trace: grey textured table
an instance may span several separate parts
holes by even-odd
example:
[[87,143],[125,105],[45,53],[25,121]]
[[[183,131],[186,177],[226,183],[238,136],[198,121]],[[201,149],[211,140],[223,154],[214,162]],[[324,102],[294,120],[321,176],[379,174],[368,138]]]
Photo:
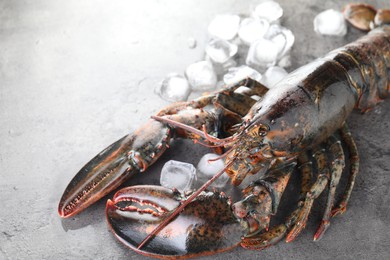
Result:
[[[113,259],[144,258],[119,244],[107,228],[104,212],[106,198],[77,216],[62,221],[57,214],[57,204],[64,189],[75,173],[91,158],[102,149],[128,132],[134,130],[152,114],[167,103],[152,93],[155,83],[171,72],[182,72],[187,65],[202,58],[206,37],[206,26],[217,13],[246,13],[250,5],[257,1],[194,1],[20,1],[0,2],[0,255],[0,259]],[[321,205],[314,209],[306,229],[296,241],[290,244],[282,243],[261,252],[249,251],[239,248],[224,254],[217,255],[216,259],[345,259],[390,259],[390,174],[390,144],[389,139],[390,103],[388,99],[369,113],[362,115],[355,113],[348,120],[361,154],[361,168],[347,213],[332,220],[331,227],[320,242],[312,243],[312,237],[322,212]],[[314,34],[312,22],[315,15],[321,11],[330,8],[340,9],[347,1],[279,1],[286,12],[282,23],[294,32],[296,40],[292,53],[293,69],[333,49],[355,39],[362,34],[352,29],[345,38],[323,37]],[[180,140],[162,159],[171,158],[197,163],[190,146],[182,145]],[[125,183],[131,185],[147,182],[158,184],[157,173],[163,163],[159,163],[148,173]],[[199,45],[194,49],[188,48],[187,39],[194,36]],[[371,1],[378,7],[386,5],[384,1]],[[205,150],[195,148],[197,156]]]

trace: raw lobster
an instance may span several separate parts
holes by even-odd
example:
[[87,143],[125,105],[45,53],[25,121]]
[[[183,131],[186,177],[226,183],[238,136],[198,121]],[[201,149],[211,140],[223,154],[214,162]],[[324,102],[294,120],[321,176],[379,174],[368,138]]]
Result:
[[[167,148],[172,137],[189,138],[205,145],[226,149],[226,165],[223,171],[229,174],[233,185],[239,185],[248,175],[259,174],[259,179],[243,190],[243,200],[233,203],[224,193],[205,191],[209,183],[194,193],[182,195],[178,191],[156,186],[135,186],[122,189],[107,204],[106,212],[109,225],[118,239],[139,253],[154,257],[173,258],[206,255],[228,250],[238,245],[251,249],[261,249],[276,243],[285,236],[288,242],[294,240],[304,227],[314,201],[325,188],[329,188],[325,212],[314,238],[319,240],[329,226],[330,218],[345,211],[359,166],[359,157],[355,143],[345,123],[346,119],[354,107],[365,112],[387,97],[390,90],[390,27],[385,25],[372,31],[366,36],[300,68],[290,74],[271,89],[249,78],[216,92],[199,98],[193,101],[173,104],[162,110],[137,131],[122,138],[104,150],[83,167],[67,187],[59,205],[59,214],[63,217],[69,217],[81,211],[116,188],[126,179],[136,173],[144,171],[159,158]],[[284,222],[269,228],[270,218],[276,214],[280,200],[291,175],[297,167],[301,176],[301,196],[296,208]],[[341,200],[335,204],[335,192],[345,165],[343,144],[348,152],[350,165],[348,184]],[[254,95],[263,97],[257,102],[250,97]],[[246,87],[244,91],[236,91],[241,86]],[[312,176],[315,172],[316,180],[312,183]]]

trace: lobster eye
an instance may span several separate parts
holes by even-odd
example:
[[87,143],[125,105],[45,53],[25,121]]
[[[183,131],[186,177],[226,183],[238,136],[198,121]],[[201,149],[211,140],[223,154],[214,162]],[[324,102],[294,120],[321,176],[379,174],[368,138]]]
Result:
[[258,129],[258,135],[263,137],[266,136],[269,130],[269,127],[266,125],[260,125]]

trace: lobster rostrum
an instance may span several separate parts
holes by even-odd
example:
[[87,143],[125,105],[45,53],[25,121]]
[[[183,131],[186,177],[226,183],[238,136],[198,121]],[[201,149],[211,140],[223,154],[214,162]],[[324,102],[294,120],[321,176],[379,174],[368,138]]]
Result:
[[[238,245],[250,249],[262,249],[276,243],[285,237],[287,242],[293,241],[305,227],[313,202],[325,189],[329,190],[324,214],[313,240],[319,240],[329,226],[331,217],[345,212],[359,167],[359,159],[357,148],[345,121],[354,108],[365,112],[387,97],[390,91],[390,31],[388,10],[378,11],[368,5],[348,5],[344,11],[346,18],[354,25],[363,30],[369,30],[373,25],[379,26],[357,41],[335,50],[291,73],[271,89],[249,78],[192,101],[173,104],[163,109],[137,131],[122,138],[104,150],[83,167],[66,188],[59,205],[60,217],[68,217],[78,213],[115,189],[125,180],[136,173],[144,171],[160,157],[167,148],[171,139],[180,137],[192,139],[197,143],[220,150],[225,150],[226,164],[224,169],[198,190],[185,194],[159,186],[134,186],[121,189],[107,202],[106,213],[110,228],[119,240],[137,252],[145,255],[162,258],[183,258],[211,254],[228,250]],[[284,222],[270,227],[270,219],[276,213],[284,191],[292,174],[297,169],[301,177],[300,198],[295,208]],[[259,175],[258,179],[243,190],[243,199],[234,203],[223,192],[207,191],[207,187],[224,172],[228,174],[233,185],[239,185],[249,175]],[[335,202],[336,189],[345,167],[345,149],[349,158],[349,176],[346,188],[340,201]],[[262,97],[258,102],[253,96]]]

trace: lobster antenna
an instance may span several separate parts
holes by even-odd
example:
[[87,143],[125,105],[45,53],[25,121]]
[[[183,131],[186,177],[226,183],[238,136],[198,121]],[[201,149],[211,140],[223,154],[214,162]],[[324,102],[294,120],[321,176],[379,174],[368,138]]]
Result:
[[215,158],[207,160],[209,161],[207,162],[211,162],[219,160],[225,157],[232,151],[233,151],[233,149],[237,148],[237,144],[235,145],[234,145],[229,149],[221,155]]
[[140,249],[151,239],[159,232],[175,217],[190,203],[203,191],[209,187],[212,183],[224,173],[227,167],[228,168],[233,162],[234,161],[230,161],[222,170],[205,183],[195,192],[182,204],[166,218],[149,234],[144,238],[138,246],[137,249]]
[[207,133],[206,126],[204,125],[201,127],[203,128],[203,132],[205,139],[211,142],[215,143],[219,143],[220,145],[224,145],[235,141],[239,135],[233,135],[223,139],[220,139],[210,135]]
[[194,144],[199,144],[205,147],[210,148],[217,148],[222,146],[224,145],[212,145],[208,144],[196,139],[193,139]]
[[168,118],[159,116],[151,116],[151,118],[157,121],[172,125],[172,126],[176,126],[188,131],[195,134],[200,136],[206,139],[206,138],[203,132],[193,127],[187,125],[180,122],[178,122]]
[[236,140],[239,135],[235,135],[225,138],[222,139],[215,137],[212,136],[207,133],[205,125],[201,126],[203,127],[203,131],[197,129],[193,127],[187,125],[180,122],[178,122],[168,118],[159,116],[151,116],[151,118],[156,120],[157,121],[172,125],[173,126],[179,127],[187,131],[200,136],[205,139],[220,146],[230,143]]

